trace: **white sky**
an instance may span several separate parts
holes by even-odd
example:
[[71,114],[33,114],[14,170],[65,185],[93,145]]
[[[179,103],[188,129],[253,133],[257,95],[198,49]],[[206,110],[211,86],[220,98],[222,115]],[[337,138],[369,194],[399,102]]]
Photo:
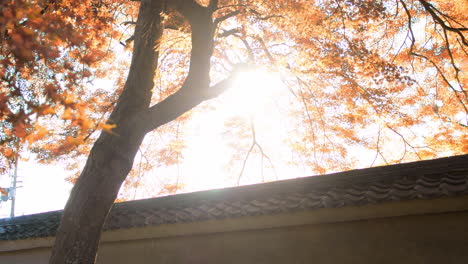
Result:
[[[23,161],[18,163],[18,180],[23,182],[16,185],[23,187],[17,189],[16,197],[15,216],[44,212],[61,209],[63,208],[68,197],[71,185],[64,180],[65,175],[65,170],[59,166],[51,165],[38,164],[33,161]],[[2,218],[10,216],[11,201],[5,202],[0,202],[0,217]],[[0,187],[6,187],[10,186],[11,178],[7,175],[0,175]]]
[[[280,109],[287,106],[287,102],[281,101],[287,89],[282,84],[279,77],[260,71],[246,75],[237,85],[222,95],[221,103],[215,111],[201,112],[195,112],[187,128],[187,148],[184,152],[184,160],[179,167],[180,180],[185,186],[184,191],[195,191],[234,186],[240,171],[240,165],[228,172],[225,166],[230,158],[231,150],[226,147],[226,139],[223,134],[225,130],[224,122],[229,116],[238,115],[246,117],[253,115],[255,127],[259,142],[266,153],[273,161],[278,179],[285,179],[313,175],[304,168],[299,168],[288,166],[287,162],[290,158],[291,152],[284,140],[288,137],[287,113]],[[17,188],[15,216],[63,209],[72,186],[63,179],[68,175],[65,169],[57,165],[38,164],[32,160],[19,162],[18,172],[21,188]],[[145,176],[147,185],[138,190],[136,198],[148,197],[148,193],[154,192],[154,185],[167,183],[167,178],[175,183],[174,170],[164,169],[157,169]],[[241,180],[241,185],[261,182],[262,178],[259,155],[251,155]],[[10,217],[10,202],[0,202],[0,217]],[[0,175],[0,187],[9,187],[11,179],[6,175]],[[274,180],[272,169],[264,168],[265,181]],[[369,166],[373,157],[369,157],[362,160],[368,160]],[[160,180],[166,178],[165,182]]]
[[[184,161],[179,165],[180,180],[185,186],[184,191],[195,191],[232,186],[236,179],[228,179],[225,165],[230,158],[223,135],[225,121],[229,116],[238,115],[244,116],[255,115],[255,122],[257,133],[259,137],[259,141],[273,160],[280,159],[285,148],[283,140],[286,132],[280,111],[272,111],[275,106],[275,98],[281,98],[280,93],[284,91],[279,78],[262,71],[258,71],[254,73],[247,73],[243,79],[223,96],[222,103],[215,111],[201,112],[194,112],[194,118],[187,127],[188,133],[187,148],[184,152]],[[17,189],[15,214],[16,216],[62,209],[65,204],[72,186],[63,179],[67,176],[66,170],[58,165],[37,164],[32,158],[31,161],[21,161],[18,166],[18,180],[23,181],[17,185],[22,187]],[[246,184],[259,182],[260,178],[259,160],[251,155],[240,184]],[[277,175],[282,175],[286,178],[296,177],[305,174],[278,166]],[[10,217],[11,202],[0,202],[0,217]],[[160,169],[148,177],[174,177],[174,171]],[[0,187],[10,187],[11,178],[7,175],[0,175]],[[149,193],[142,190],[138,192],[137,198],[143,197]],[[265,175],[270,174],[266,180],[272,180],[270,171],[265,170]],[[109,84],[106,81],[98,82],[100,86]],[[150,184],[156,184],[161,183],[153,179]],[[239,171],[234,171],[231,175],[237,176]],[[272,148],[275,152],[271,153]]]
[[[284,121],[287,117],[277,110],[277,100],[286,89],[280,85],[281,81],[277,77],[260,72],[247,73],[247,77],[240,81],[236,90],[229,91],[221,97],[229,99],[216,111],[197,113],[194,121],[189,128],[190,133],[188,143],[188,147],[184,154],[184,161],[180,166],[181,181],[186,185],[185,191],[194,191],[231,186],[234,181],[227,181],[224,165],[230,157],[225,145],[225,141],[222,135],[225,117],[234,114],[248,115],[255,111],[255,122],[257,133],[262,135],[257,138],[273,161],[287,160],[290,152],[283,140],[287,137],[288,131]],[[23,181],[17,185],[24,186],[17,189],[15,214],[16,216],[62,209],[65,204],[72,186],[64,180],[67,174],[64,168],[57,165],[51,165],[37,164],[32,160],[19,162],[18,180]],[[247,168],[242,178],[241,184],[249,184],[259,182],[260,177],[259,160],[252,156],[247,164]],[[277,166],[276,169],[279,179],[282,179],[312,175],[302,168],[293,168],[289,166]],[[9,217],[11,201],[5,202],[1,201],[0,206],[0,218]],[[373,159],[373,154],[363,153],[359,166],[364,167],[370,165]],[[102,88],[112,88],[113,81],[107,80],[96,80],[94,86]],[[10,187],[11,178],[7,175],[0,175],[0,187]],[[413,25],[416,33],[425,31],[417,29],[425,24],[421,22]],[[169,173],[169,171],[160,170],[159,174]],[[233,176],[239,173],[234,171]],[[270,93],[270,97],[264,96]],[[265,89],[270,89],[266,93]]]

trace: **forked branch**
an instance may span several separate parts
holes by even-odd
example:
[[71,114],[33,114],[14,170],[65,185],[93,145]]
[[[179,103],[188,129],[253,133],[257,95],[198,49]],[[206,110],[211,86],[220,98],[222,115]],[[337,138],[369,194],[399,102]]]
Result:
[[255,127],[253,122],[253,118],[251,116],[250,121],[250,126],[252,134],[252,142],[245,156],[241,170],[237,179],[237,186],[241,185],[240,184],[241,177],[243,176],[246,166],[248,160],[250,155],[256,146],[260,152],[261,158],[261,160],[262,180],[264,180],[263,169],[263,160],[266,159],[272,167],[276,178],[277,180],[278,178],[275,167],[272,161],[269,156],[265,153],[261,145],[258,143],[256,135]]

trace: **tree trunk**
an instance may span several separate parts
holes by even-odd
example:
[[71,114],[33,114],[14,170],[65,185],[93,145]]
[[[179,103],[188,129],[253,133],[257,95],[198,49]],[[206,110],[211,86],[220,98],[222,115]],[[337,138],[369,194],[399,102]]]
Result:
[[[131,169],[135,155],[146,133],[176,118],[205,100],[214,98],[228,88],[234,75],[210,88],[210,60],[213,50],[213,36],[216,22],[212,21],[212,12],[216,9],[217,1],[212,1],[208,7],[203,7],[193,0],[142,0],[135,30],[135,40],[132,60],[128,77],[123,92],[108,122],[116,125],[111,133],[103,132],[94,145],[89,156],[84,169],[73,189],[64,211],[49,264],[94,264],[103,225],[122,183]],[[160,15],[164,8],[178,11],[190,22],[192,34],[192,46],[189,72],[184,83],[178,91],[156,105],[149,107],[153,85],[153,80],[158,58],[157,45],[161,38],[163,29]]]
[[156,43],[160,40],[162,33],[161,16],[161,1],[143,1],[141,4],[135,32],[135,40],[132,60],[128,77],[122,94],[108,122],[116,125],[112,133],[102,132],[92,149],[82,172],[72,191],[64,211],[61,223],[57,232],[56,240],[49,263],[53,264],[84,263],[88,264],[95,263],[96,254],[103,225],[122,183],[131,169],[135,155],[146,133],[144,129],[134,116],[149,107],[153,85],[153,80],[158,58],[158,53],[155,48]]

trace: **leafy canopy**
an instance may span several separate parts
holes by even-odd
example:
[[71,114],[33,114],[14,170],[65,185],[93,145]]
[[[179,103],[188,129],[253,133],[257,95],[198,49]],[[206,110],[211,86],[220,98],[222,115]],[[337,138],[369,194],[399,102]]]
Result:
[[[269,158],[274,149],[268,148],[267,134],[254,130],[263,120],[242,116],[230,116],[225,122],[228,147],[232,147],[231,168],[238,183],[241,179],[247,160],[257,155],[263,161],[261,167],[283,162],[295,166],[306,166],[313,173],[350,169],[358,166],[361,153],[374,153],[375,157],[369,165],[393,163],[468,152],[467,122],[468,118],[467,70],[468,66],[467,1],[422,0],[415,1],[401,0],[315,0],[303,1],[281,0],[262,1],[254,0],[220,0],[214,18],[219,20],[212,60],[212,82],[223,79],[237,63],[250,63],[280,75],[284,91],[280,98],[289,105],[282,110],[288,118],[288,135],[284,143],[294,155],[290,160],[280,161]],[[122,88],[128,66],[138,1],[86,0],[65,1],[43,0],[11,0],[0,3],[0,168],[6,169],[21,150],[34,151],[40,160],[49,161],[60,158],[69,160],[69,168],[79,168],[79,157],[86,157],[99,129],[111,131],[113,127],[105,122]],[[157,103],[176,91],[181,85],[187,73],[190,53],[190,26],[178,13],[167,11],[164,15],[165,28],[162,40],[156,47],[160,53],[152,103]],[[140,175],[157,167],[169,167],[182,162],[187,143],[186,134],[193,111],[147,136],[138,164],[128,177],[126,187],[130,191],[140,185]],[[205,111],[216,111],[226,98],[222,97],[199,108]],[[180,186],[167,185],[166,191],[172,192]],[[206,6],[209,1],[198,1]]]

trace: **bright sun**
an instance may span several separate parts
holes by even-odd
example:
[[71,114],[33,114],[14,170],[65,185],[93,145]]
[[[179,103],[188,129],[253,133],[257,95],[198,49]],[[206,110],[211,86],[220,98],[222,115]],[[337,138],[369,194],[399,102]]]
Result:
[[[275,164],[278,175],[298,175],[291,173],[280,173],[284,169],[280,162],[287,159],[288,152],[283,139],[287,137],[288,125],[285,121],[289,120],[285,105],[288,101],[289,92],[283,83],[279,74],[271,72],[266,69],[257,68],[257,69],[238,73],[238,77],[232,86],[215,101],[215,111],[205,111],[196,113],[187,128],[188,133],[186,139],[188,148],[184,152],[184,160],[180,167],[182,180],[186,189],[193,191],[232,186],[237,181],[243,161],[238,161],[232,169],[226,166],[232,158],[233,151],[230,142],[237,143],[243,159],[250,146],[244,146],[243,143],[250,144],[253,135],[248,125],[251,121],[255,128],[256,139],[266,153]],[[270,162],[266,160],[262,163],[257,153],[249,156],[240,184],[247,184],[259,182],[264,178],[266,182],[275,179],[275,173],[269,166]],[[226,132],[230,131],[231,127],[226,127],[226,121],[239,117],[245,120],[247,139],[242,143],[227,136]]]
[[241,72],[240,72],[238,77],[231,89],[227,91],[224,97],[227,102],[227,111],[241,115],[245,117],[252,116],[269,108],[268,105],[272,104],[284,88],[284,86],[279,75],[280,74],[270,72],[265,69],[257,69]]

